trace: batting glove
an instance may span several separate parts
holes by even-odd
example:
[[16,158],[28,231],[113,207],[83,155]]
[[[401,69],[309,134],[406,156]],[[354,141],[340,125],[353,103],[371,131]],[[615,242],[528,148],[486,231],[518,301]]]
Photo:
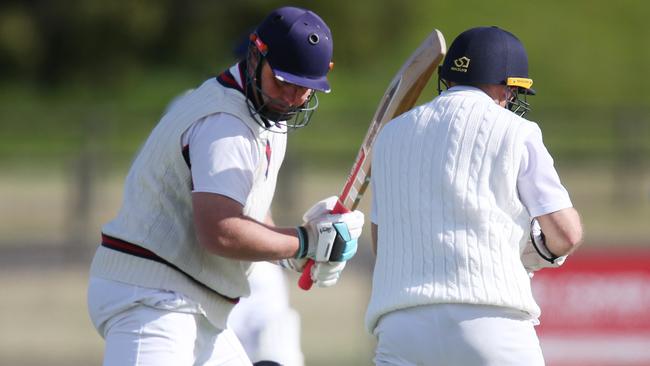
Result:
[[303,270],[307,262],[306,258],[299,259],[293,258],[288,258],[286,259],[282,259],[278,261],[278,263],[281,267],[301,273]]
[[338,199],[336,196],[331,196],[320,201],[315,204],[304,213],[302,218],[304,223],[308,222],[313,221],[321,217],[328,215],[334,208]]
[[321,287],[329,287],[335,285],[338,281],[343,270],[346,264],[345,260],[344,262],[318,262],[312,267],[311,272],[311,276],[312,280],[316,286]]
[[[336,196],[332,196],[318,202],[315,204],[303,214],[303,222],[309,222],[325,216],[333,209],[338,198]],[[284,268],[298,272],[302,272],[307,262],[307,258],[291,258],[283,259],[277,262]],[[299,252],[302,250],[302,246]]]
[[327,215],[306,223],[302,226],[297,228],[300,240],[300,248],[295,258],[302,258],[306,257],[311,258],[318,262],[327,262],[331,261],[336,262],[346,261],[353,257],[357,250],[357,241],[360,236],[364,222],[364,216],[362,212],[356,211],[338,215]]
[[[337,283],[341,273],[345,267],[346,263],[345,261],[343,262],[315,262],[314,266],[312,266],[310,275],[313,283],[320,287],[329,287],[334,285]],[[301,273],[306,265],[307,260],[306,258],[300,259],[295,259],[292,258],[288,259],[283,259],[277,262],[279,265],[286,269],[292,270]]]
[[346,261],[353,257],[357,249],[357,241],[361,234],[364,221],[364,216],[362,212],[358,211],[334,215],[328,214],[336,203],[337,198],[333,196],[318,202],[303,215],[304,224],[297,228],[300,240],[300,247],[295,258],[311,258],[318,262],[341,262]]

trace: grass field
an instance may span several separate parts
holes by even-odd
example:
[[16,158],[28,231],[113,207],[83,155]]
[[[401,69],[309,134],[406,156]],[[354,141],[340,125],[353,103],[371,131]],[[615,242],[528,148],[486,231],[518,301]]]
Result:
[[[66,268],[39,270],[34,269],[16,270],[0,270],[0,288],[4,289],[0,306],[0,365],[29,366],[97,365],[101,364],[103,342],[90,323],[86,308],[86,293],[87,267],[81,264]],[[307,365],[370,365],[373,340],[363,330],[363,314],[368,292],[368,277],[350,270],[335,288],[313,290],[307,293],[293,287],[291,296],[294,308],[301,314],[303,349]]]
[[88,318],[85,303],[85,289],[87,278],[87,269],[84,265],[70,268],[49,269],[44,271],[32,269],[0,271],[0,285],[3,290],[3,300],[0,304],[0,318],[2,322],[0,329],[0,364],[5,365],[35,366],[40,365],[101,365],[101,339],[94,331]]

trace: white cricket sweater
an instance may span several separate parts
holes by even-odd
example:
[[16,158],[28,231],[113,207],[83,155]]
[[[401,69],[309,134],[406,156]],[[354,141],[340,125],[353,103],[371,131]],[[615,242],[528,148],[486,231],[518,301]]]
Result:
[[274,193],[277,176],[286,144],[286,137],[272,140],[280,143],[274,156],[281,161],[272,161],[266,174],[267,167],[265,134],[272,133],[259,126],[249,114],[244,97],[239,91],[224,87],[215,79],[210,79],[195,90],[179,99],[162,118],[145,143],[134,162],[126,179],[123,204],[116,218],[105,225],[102,230],[103,234],[146,248],[173,264],[205,286],[196,283],[179,271],[161,263],[102,247],[98,249],[91,267],[91,275],[141,286],[177,291],[188,296],[200,304],[207,317],[216,326],[224,330],[227,316],[234,304],[218,294],[231,298],[247,297],[250,291],[247,278],[252,262],[233,260],[208,253],[198,242],[194,231],[191,198],[191,172],[182,156],[181,136],[193,123],[215,113],[228,113],[234,115],[250,128],[258,144],[259,164],[255,172],[254,183],[244,208],[244,214],[259,221],[263,221],[269,209]]
[[529,278],[520,260],[520,253],[528,237],[529,215],[518,196],[516,185],[519,167],[524,147],[522,140],[536,125],[501,107],[478,88],[457,86],[446,91],[432,101],[398,117],[383,128],[374,147],[372,163],[372,185],[378,229],[378,251],[373,278],[372,293],[366,316],[366,327],[372,333],[381,315],[403,308],[438,303],[459,303],[503,306],[523,310],[535,318],[541,311],[533,299]]

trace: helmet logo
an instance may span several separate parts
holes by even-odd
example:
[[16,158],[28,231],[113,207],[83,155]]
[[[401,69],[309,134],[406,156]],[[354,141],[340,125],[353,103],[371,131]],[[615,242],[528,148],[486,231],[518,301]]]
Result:
[[462,57],[454,60],[453,62],[454,66],[450,67],[452,71],[462,72],[464,73],[468,71],[470,60],[468,57],[464,56]]
[[320,39],[317,33],[312,33],[308,36],[308,40],[310,44],[315,45],[319,43]]

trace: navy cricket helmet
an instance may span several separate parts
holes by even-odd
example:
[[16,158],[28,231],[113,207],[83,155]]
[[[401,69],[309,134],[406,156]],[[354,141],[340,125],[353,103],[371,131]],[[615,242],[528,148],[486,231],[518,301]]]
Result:
[[[276,9],[268,15],[250,36],[250,41],[247,60],[249,71],[254,69],[253,76],[247,71],[246,89],[249,110],[254,120],[267,129],[274,125],[285,125],[289,131],[306,126],[309,122],[319,103],[315,91],[328,93],[331,89],[326,76],[332,67],[333,41],[330,29],[318,15],[311,11],[302,8],[286,6]],[[270,107],[271,104],[282,104],[274,101],[264,94],[261,83],[261,70],[264,62],[268,63],[276,79],[313,90],[304,105],[291,107],[284,111],[277,111]],[[250,63],[259,56],[259,61],[254,65]]]
[[453,41],[439,70],[439,78],[445,81],[464,85],[495,84],[505,85],[513,88],[515,95],[508,103],[508,109],[523,116],[531,108],[526,99],[526,95],[535,95],[535,90],[531,88],[533,81],[529,76],[528,69],[528,57],[523,45],[519,39],[511,33],[495,26],[472,28],[463,32]]
[[311,11],[296,7],[281,7],[270,13],[258,27],[255,33],[256,37],[253,41],[266,58],[276,77],[284,81],[304,87],[324,92],[330,92],[330,86],[326,77],[331,67],[333,51],[333,42],[330,29],[318,15]]
[[440,77],[446,80],[461,84],[471,85],[476,84],[501,84],[520,88],[520,91],[530,94],[536,94],[531,87],[533,82],[528,73],[528,58],[523,45],[519,39],[511,33],[497,27],[493,26],[472,28],[460,34],[453,42],[448,51],[440,71]]

